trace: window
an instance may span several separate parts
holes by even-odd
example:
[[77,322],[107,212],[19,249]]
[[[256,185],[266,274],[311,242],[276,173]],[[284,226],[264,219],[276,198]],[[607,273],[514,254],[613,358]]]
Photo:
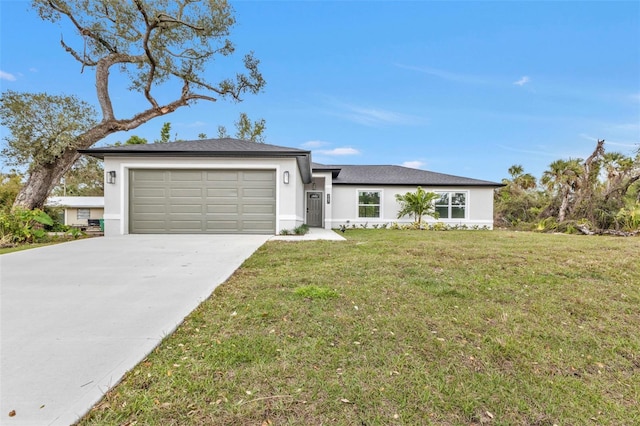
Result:
[[463,192],[438,192],[440,199],[436,200],[435,207],[440,219],[462,219],[466,218],[466,203],[467,193]]
[[88,208],[78,208],[77,211],[77,219],[83,219],[83,220],[91,218],[90,217],[90,209]]
[[358,191],[358,218],[380,218],[380,207],[381,191]]

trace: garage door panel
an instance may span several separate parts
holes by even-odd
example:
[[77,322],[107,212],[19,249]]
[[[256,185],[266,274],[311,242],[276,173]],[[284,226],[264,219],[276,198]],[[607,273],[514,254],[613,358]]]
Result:
[[192,205],[171,205],[170,208],[170,212],[173,214],[178,214],[189,213],[200,214],[202,211],[202,205],[198,204],[194,204]]
[[207,220],[207,229],[211,229],[222,232],[223,231],[229,231],[235,233],[238,228],[238,220],[226,220],[228,221],[220,220]]
[[226,181],[229,182],[238,182],[238,171],[214,171],[206,173],[206,177],[207,181],[211,181],[222,182]]
[[271,199],[275,197],[275,191],[268,188],[244,188],[241,194],[245,197],[252,197],[266,199]]
[[275,233],[276,188],[274,170],[131,170],[130,175],[130,233]]
[[204,192],[202,188],[179,188],[173,187],[175,188],[171,188],[169,195],[171,197],[183,198],[190,197],[196,197],[201,198],[203,193]]
[[158,215],[164,217],[166,207],[165,205],[151,204],[138,204],[132,208],[132,213],[142,213],[152,215]]
[[228,197],[237,200],[239,193],[238,188],[234,187],[235,188],[207,188],[206,193],[206,197]]
[[135,197],[157,197],[164,198],[166,194],[165,188],[156,188],[140,187],[136,187],[134,193]]
[[271,215],[275,213],[275,206],[258,204],[244,204],[243,207],[243,213],[248,214],[260,214]]
[[275,174],[275,172],[271,170],[267,170],[263,171],[242,172],[242,181],[251,181],[268,182],[272,181]]
[[243,228],[246,230],[251,230],[258,231],[269,225],[270,221],[252,221],[244,220],[243,223]]
[[165,229],[165,221],[163,217],[161,220],[154,220],[150,219],[140,223],[138,226],[141,229],[151,230],[155,230],[157,231]]
[[234,204],[229,204],[225,205],[221,204],[216,204],[212,205],[206,205],[206,212],[212,214],[232,214],[236,215],[239,213],[239,209],[238,205]]
[[144,182],[150,182],[154,183],[166,181],[165,180],[167,176],[166,172],[159,170],[145,170],[143,173],[136,175],[136,181],[141,183]]
[[202,171],[197,171],[181,170],[179,171],[175,171],[169,172],[170,180],[173,182],[200,182],[203,180]]

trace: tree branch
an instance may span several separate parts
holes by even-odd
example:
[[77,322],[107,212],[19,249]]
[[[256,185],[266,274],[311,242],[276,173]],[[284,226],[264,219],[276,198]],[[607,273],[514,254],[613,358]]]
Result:
[[86,54],[85,54],[81,57],[75,50],[66,44],[61,35],[61,38],[60,43],[64,50],[68,52],[70,54],[79,62],[84,66],[96,66],[97,62],[92,59],[87,58]]
[[142,45],[149,63],[150,67],[149,73],[146,79],[146,83],[144,89],[144,94],[148,101],[156,108],[158,108],[157,102],[151,95],[151,87],[155,77],[156,65],[156,61],[149,47],[149,41],[151,33],[157,26],[158,22],[151,24],[145,9],[139,0],[135,0],[136,7],[144,19],[146,29],[144,33]]
[[90,30],[88,28],[84,27],[76,20],[74,15],[68,11],[63,7],[56,4],[55,0],[48,0],[48,3],[52,9],[68,17],[70,20],[78,30],[82,36],[88,36],[95,40],[105,47],[108,51],[116,53],[118,51],[106,41]]
[[96,65],[96,90],[102,113],[102,121],[109,121],[114,119],[114,114],[109,92],[109,74],[111,66],[120,63],[139,63],[144,61],[144,57],[113,53],[99,60]]

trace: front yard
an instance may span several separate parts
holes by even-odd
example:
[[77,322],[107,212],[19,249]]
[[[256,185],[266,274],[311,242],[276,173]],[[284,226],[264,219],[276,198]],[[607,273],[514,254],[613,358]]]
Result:
[[143,362],[134,368],[79,424],[212,425],[394,425],[461,425],[480,424],[503,425],[640,424],[640,238],[594,237],[489,231],[425,231],[347,230],[348,242],[268,242],[254,255]]

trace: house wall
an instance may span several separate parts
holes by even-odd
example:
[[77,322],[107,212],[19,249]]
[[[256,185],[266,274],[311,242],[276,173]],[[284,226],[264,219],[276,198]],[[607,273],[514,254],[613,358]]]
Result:
[[[88,219],[78,219],[77,216],[78,212],[78,208],[65,208],[64,224],[74,226],[76,225],[81,226],[88,226]],[[90,219],[102,219],[104,214],[104,208],[90,208]]]
[[[105,236],[125,235],[129,233],[128,217],[129,213],[129,169],[252,169],[256,170],[263,169],[276,170],[276,233],[283,229],[292,229],[304,223],[304,200],[302,200],[303,185],[296,161],[294,157],[276,158],[208,158],[174,157],[161,158],[155,157],[105,157],[104,164],[105,173],[112,170],[116,170],[116,184],[105,184],[104,194],[105,198],[104,220],[105,224]],[[289,184],[283,184],[283,172],[288,170],[290,175]]]
[[[400,206],[396,199],[396,194],[404,194],[408,192],[415,192],[417,188],[408,186],[358,185],[333,185],[332,190],[331,207],[333,216],[327,221],[330,228],[337,228],[342,225],[354,225],[358,226],[366,223],[370,226],[375,224],[412,223],[415,219],[411,216],[396,218]],[[431,223],[440,222],[452,225],[459,225],[487,227],[493,229],[493,188],[489,187],[422,187],[429,192],[434,191],[467,192],[466,209],[466,217],[462,219],[441,219],[437,220],[432,217],[424,216],[422,220]],[[360,190],[382,191],[380,218],[358,218],[358,194]]]

